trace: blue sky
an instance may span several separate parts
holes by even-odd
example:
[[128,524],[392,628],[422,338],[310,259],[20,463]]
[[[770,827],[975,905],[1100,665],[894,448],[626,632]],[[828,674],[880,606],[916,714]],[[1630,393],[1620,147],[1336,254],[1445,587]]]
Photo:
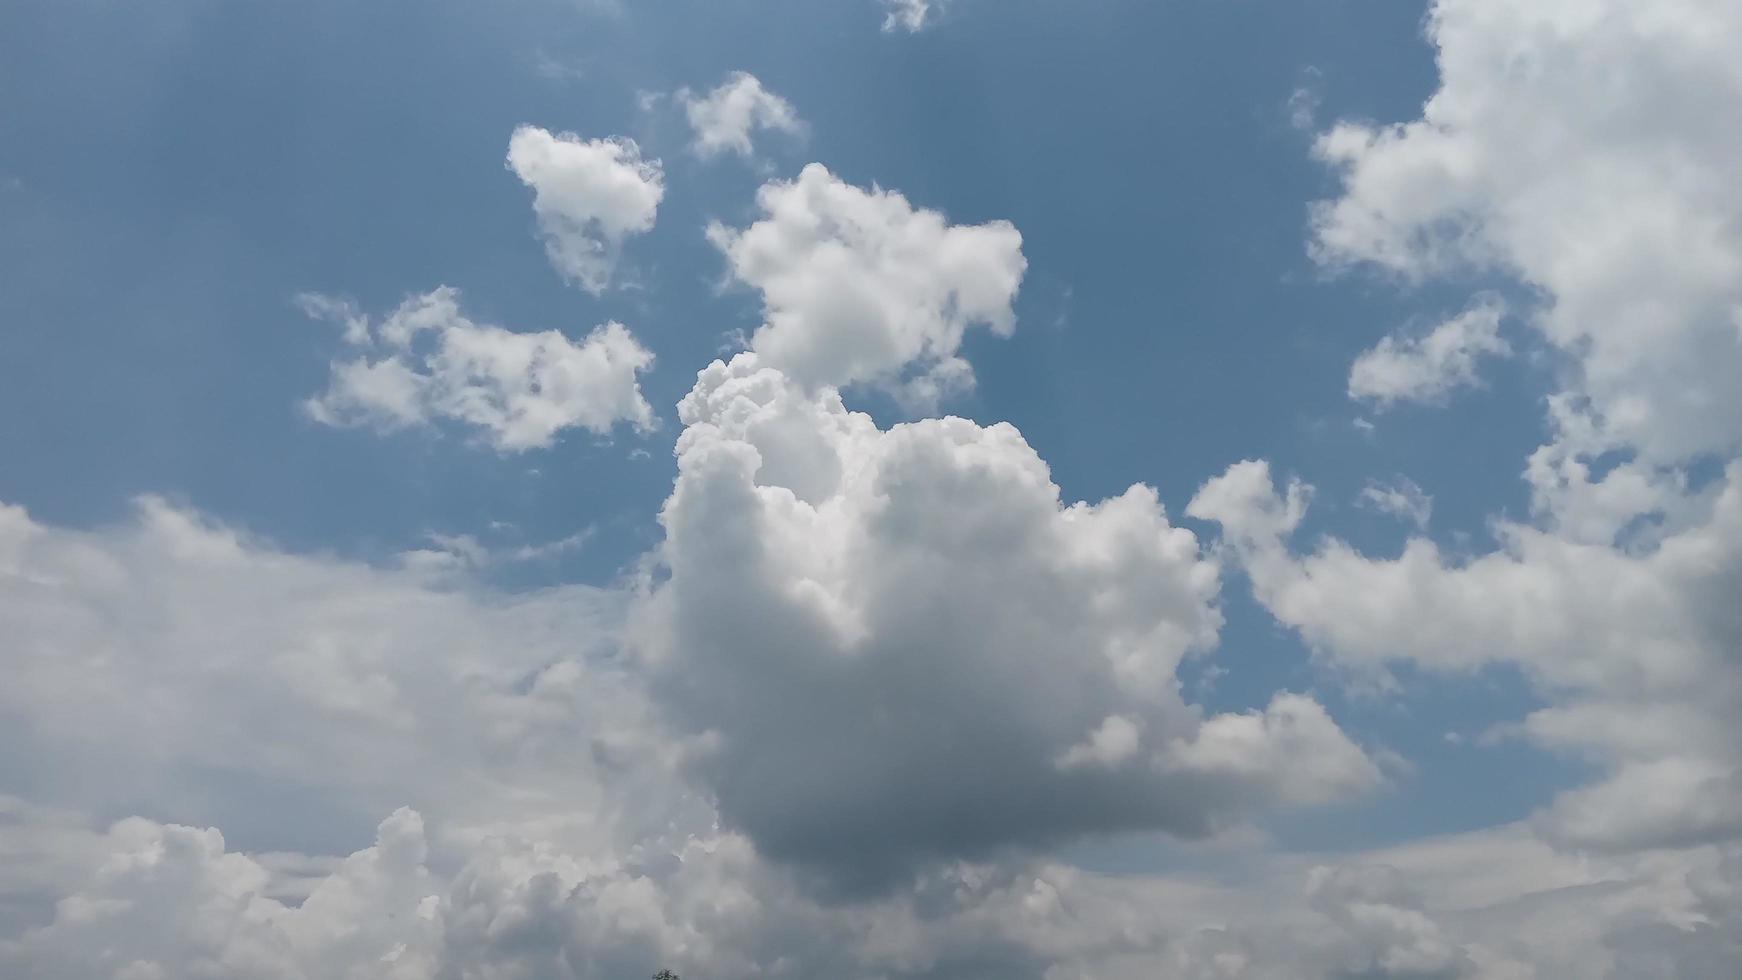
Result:
[[[141,946],[130,920],[79,941],[52,900],[157,885],[78,878],[105,853],[208,826],[264,870],[254,891],[217,873],[200,878],[322,921],[320,862],[357,852],[324,886],[427,838],[414,883],[371,865],[371,910],[471,879],[517,895],[530,879],[480,857],[481,839],[570,850],[549,915],[560,947],[454,954],[464,917],[433,915],[441,936],[369,935],[406,953],[404,976],[591,976],[681,962],[685,975],[1182,976],[1233,942],[1248,977],[1293,961],[1332,976],[1717,976],[1742,958],[1713,934],[1737,912],[1686,870],[1738,866],[1737,636],[1720,600],[1735,573],[1736,396],[1742,200],[1721,181],[1742,154],[1696,107],[1742,84],[1698,38],[1734,21],[1721,1],[1678,0],[1658,24],[1618,3],[1508,13],[1499,1],[936,0],[909,26],[876,0],[336,2],[13,0],[0,19],[0,501],[23,510],[8,600],[22,639],[0,649],[26,694],[0,701],[0,724],[24,745],[0,765],[23,854],[83,834],[4,896],[0,959],[47,978],[274,962],[285,976],[336,976],[350,954],[305,938],[251,950]],[[459,338],[558,331],[561,351],[615,320],[653,365],[612,381],[657,420],[567,421],[530,449],[436,408],[397,428],[332,394],[335,416],[309,410],[360,351],[384,352],[395,308],[445,285],[458,291]],[[844,216],[881,188],[949,230],[1014,226],[1020,249],[960,241],[1021,273],[978,317],[943,247],[892,273],[848,269],[907,318],[962,322],[885,373],[808,379],[759,326],[791,306],[789,337],[844,351],[855,323],[813,254],[770,253],[764,275],[734,264],[725,240],[785,221],[757,201],[815,161]],[[657,217],[605,244],[615,266],[595,289],[552,264],[532,198],[558,192],[504,162],[519,126],[657,163]],[[749,348],[717,383],[804,427],[879,490],[791,491],[817,515],[724,494],[722,460],[754,449],[768,490],[790,446],[705,397],[696,372]],[[1071,867],[1096,878],[1074,900],[1104,918],[1152,902],[1155,934],[1120,954],[1083,927],[1049,947],[981,934],[1029,880],[1054,890]],[[1597,960],[1532,958],[1475,910],[1529,902],[1583,913],[1592,881],[1628,882],[1627,913],[1574,936]],[[801,122],[744,130],[749,153],[703,153],[686,109],[742,72]],[[1264,899],[1271,920],[1184,921],[1165,911],[1210,880],[1229,910],[1285,892],[1353,938],[1289,952],[1283,899]],[[1046,501],[973,504],[980,465],[1012,487],[1041,460],[1066,506],[1153,486],[1158,506],[1078,522]],[[763,918],[826,918],[845,900],[912,927],[909,955],[890,958],[862,935],[814,950]],[[291,733],[320,730],[338,751],[404,712],[423,743],[489,746],[445,769],[409,748],[364,752],[341,779]],[[740,863],[707,871],[763,903],[750,924],[684,919],[699,898],[681,857],[702,843]],[[1057,721],[1024,676],[1100,727],[1034,775],[1018,749]],[[1165,665],[1154,703],[1126,704],[1136,675],[1082,661],[1133,643]],[[960,716],[921,751],[917,734],[866,736],[897,702]],[[973,375],[932,402],[903,397],[897,382],[957,355]],[[1512,865],[1517,884],[1476,901],[1440,855],[1461,848],[1470,868]],[[659,927],[602,926],[613,888],[651,892]],[[982,564],[976,520],[1015,540],[1018,516],[1049,546]],[[135,787],[95,760],[114,738],[154,745]],[[956,861],[980,862],[981,905],[940,903]],[[372,348],[308,312],[310,296],[368,319]],[[135,685],[136,727],[79,726]],[[1348,923],[1375,904],[1423,919],[1382,935]],[[240,565],[216,574],[190,556],[235,532]],[[264,634],[202,606],[209,573]],[[1608,109],[1585,106],[1596,51],[1614,60]],[[1154,527],[1189,529],[1190,557],[1141,551]],[[323,677],[308,704],[249,700],[306,675]],[[453,801],[542,779],[526,807]],[[497,678],[514,718],[468,699]],[[573,861],[625,868],[622,880],[574,878]],[[1305,511],[1283,520],[1290,479],[1312,486]],[[1118,768],[1153,750],[1157,784]],[[575,698],[549,710],[519,704],[558,687]],[[935,272],[942,299],[896,295]],[[437,698],[418,672],[465,679]],[[836,388],[869,430],[828,405]]]

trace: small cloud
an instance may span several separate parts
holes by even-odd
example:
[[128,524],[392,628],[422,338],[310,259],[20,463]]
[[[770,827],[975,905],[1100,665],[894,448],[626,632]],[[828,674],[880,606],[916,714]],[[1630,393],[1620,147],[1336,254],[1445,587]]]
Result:
[[1503,357],[1511,355],[1511,348],[1498,333],[1504,307],[1495,296],[1484,294],[1463,312],[1443,322],[1424,335],[1414,336],[1395,334],[1383,338],[1378,345],[1362,353],[1352,365],[1348,382],[1349,397],[1372,402],[1381,411],[1398,402],[1442,402],[1454,389],[1478,385],[1477,363],[1484,357]]
[[901,29],[909,33],[916,33],[926,28],[931,21],[933,12],[942,10],[945,4],[943,0],[882,0],[887,10],[881,29],[888,34]]
[[[754,75],[740,71],[731,74],[723,84],[700,96],[687,87],[673,94],[674,100],[683,106],[694,136],[691,148],[700,156],[708,158],[729,152],[748,158],[753,154],[752,132],[757,131],[776,131],[802,138],[807,128],[789,101],[765,88]],[[653,94],[642,96],[642,109],[649,109],[658,103],[660,96]]]
[[373,324],[349,302],[311,293],[297,296],[297,303],[309,316],[343,325],[345,345],[365,351],[352,359],[332,362],[328,389],[304,403],[309,416],[327,425],[368,427],[383,432],[448,420],[470,424],[499,452],[515,452],[551,446],[562,431],[578,427],[603,437],[622,421],[643,432],[657,427],[657,418],[639,390],[638,375],[653,365],[653,357],[621,323],[605,323],[577,343],[556,330],[521,334],[468,319],[458,308],[458,291],[445,287],[407,300],[387,318]]
[[1322,73],[1316,66],[1308,66],[1303,73],[1304,79],[1291,94],[1286,104],[1290,127],[1300,131],[1312,131],[1318,127],[1318,114],[1322,101],[1317,87]]
[[1356,504],[1407,520],[1419,529],[1425,529],[1431,517],[1433,499],[1421,487],[1406,477],[1398,476],[1388,484],[1370,480],[1357,495]]
[[634,140],[619,137],[585,140],[572,133],[554,134],[537,126],[524,125],[513,131],[506,164],[534,193],[534,210],[548,257],[555,268],[567,280],[596,295],[602,293],[613,278],[624,239],[651,231],[664,193],[664,172],[658,159],[644,159]]
[[577,59],[560,59],[541,51],[536,54],[533,69],[534,73],[547,81],[560,82],[581,80],[587,77],[588,69],[585,61]]

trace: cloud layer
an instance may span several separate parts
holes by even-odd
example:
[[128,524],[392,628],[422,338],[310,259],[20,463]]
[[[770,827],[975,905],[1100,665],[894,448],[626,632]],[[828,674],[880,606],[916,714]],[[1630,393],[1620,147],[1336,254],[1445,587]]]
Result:
[[1399,402],[1442,402],[1454,389],[1479,384],[1478,363],[1483,358],[1509,356],[1511,348],[1498,334],[1503,310],[1497,300],[1486,296],[1461,313],[1433,327],[1428,333],[1419,336],[1393,335],[1383,338],[1375,347],[1359,355],[1352,365],[1348,383],[1349,397],[1372,402],[1381,410]]

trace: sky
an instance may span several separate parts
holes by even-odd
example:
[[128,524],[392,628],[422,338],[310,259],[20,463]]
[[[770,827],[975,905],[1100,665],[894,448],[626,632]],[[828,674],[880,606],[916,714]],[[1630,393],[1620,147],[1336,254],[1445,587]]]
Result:
[[1742,963],[1742,259],[1742,9],[1727,0],[830,0],[309,0],[9,0],[0,14],[0,974],[49,980],[528,980],[629,977],[1022,980],[1735,978]]

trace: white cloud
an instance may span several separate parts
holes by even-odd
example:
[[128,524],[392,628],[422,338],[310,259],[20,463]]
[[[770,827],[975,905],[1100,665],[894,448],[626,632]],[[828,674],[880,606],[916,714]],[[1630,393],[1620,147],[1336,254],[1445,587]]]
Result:
[[1419,485],[1405,477],[1400,476],[1387,484],[1370,479],[1357,496],[1357,503],[1408,521],[1418,529],[1425,529],[1431,519],[1433,499]]
[[882,0],[887,12],[881,28],[885,32],[893,32],[900,29],[914,34],[926,28],[934,10],[941,10],[944,5],[943,0]]
[[[1717,975],[1741,958],[1742,856],[1702,846],[1650,855],[1561,854],[1519,827],[1334,858],[1253,853],[1224,879],[1190,873],[1097,875],[1045,859],[931,865],[908,886],[869,899],[816,898],[677,781],[677,762],[698,749],[660,730],[639,680],[613,652],[618,595],[574,586],[515,598],[470,583],[286,552],[153,500],[129,523],[88,533],[39,524],[17,508],[0,509],[0,618],[8,623],[7,684],[0,687],[0,768],[43,803],[0,798],[0,973],[46,979],[221,976],[233,980],[612,978],[672,970],[733,980],[782,975],[1117,980],[1162,976],[1278,980],[1303,976],[1666,977]],[[1086,621],[1091,630],[1202,609],[1167,578],[1200,566],[1144,496],[1060,510],[1037,472],[1023,490],[1044,529],[1079,523],[1085,531],[1053,560],[1098,572],[1107,608]],[[1285,796],[1330,785],[1318,775],[1338,743],[1316,704],[1287,694],[1264,712],[1207,719],[1178,749],[1196,771],[1258,787],[1286,769]],[[1146,783],[1156,744],[1146,726],[1136,755],[1102,738],[1112,770],[1046,777],[1060,805],[1096,805],[1122,781]],[[1063,669],[1064,650],[981,644],[979,683],[1020,693],[1022,668]],[[985,430],[955,447],[1005,475],[1022,453],[1013,433]],[[1216,782],[1193,786],[1182,771],[1166,778],[1192,808]],[[957,553],[910,538],[902,550],[915,559]],[[973,602],[988,583],[953,586],[946,600]],[[731,454],[731,446],[697,436],[689,452]],[[900,435],[860,430],[893,455]],[[710,540],[725,555],[734,525],[721,523]],[[1089,593],[1066,591],[1066,611]],[[989,716],[959,718],[965,732]],[[961,541],[991,528],[962,527]]]
[[536,126],[522,125],[511,134],[506,165],[534,192],[534,210],[549,259],[564,278],[595,294],[602,293],[613,278],[625,238],[651,231],[664,193],[663,172],[659,161],[644,159],[635,141],[626,138],[584,139],[572,133],[553,134]]
[[605,323],[577,344],[556,330],[525,334],[470,320],[459,310],[457,290],[445,287],[408,299],[387,318],[373,325],[347,304],[319,297],[303,297],[302,304],[311,314],[341,319],[347,344],[362,351],[355,359],[333,362],[329,389],[305,403],[310,416],[326,424],[368,426],[385,432],[447,419],[473,426],[496,449],[506,452],[548,447],[567,429],[578,428],[603,436],[623,421],[644,432],[658,424],[639,387],[638,375],[652,366],[653,356],[619,323]]
[[879,429],[868,416],[847,411],[831,389],[810,392],[748,352],[706,369],[680,407],[679,478],[661,516],[667,535],[658,557],[670,575],[653,588],[637,620],[638,647],[661,679],[661,698],[674,722],[715,741],[695,762],[731,826],[742,828],[765,853],[816,867],[842,878],[898,876],[925,859],[980,854],[1130,826],[1202,836],[1266,805],[1347,798],[1377,781],[1374,766],[1309,699],[1282,696],[1265,715],[1201,717],[1181,700],[1174,672],[1182,657],[1216,640],[1218,575],[1190,532],[1170,525],[1152,489],[1140,485],[1100,504],[1063,503],[1045,465],[1014,428],[949,417]]
[[676,97],[683,106],[694,135],[692,146],[699,155],[709,157],[729,151],[748,158],[753,152],[752,133],[757,130],[776,131],[799,137],[806,128],[787,99],[765,89],[755,76],[741,71],[731,74],[725,82],[704,95],[697,95],[687,88],[678,90]]
[[[1424,276],[1460,263],[1507,269],[1546,298],[1523,322],[1564,355],[1567,383],[1549,402],[1555,441],[1529,463],[1540,523],[1498,523],[1499,549],[1463,560],[1416,539],[1396,559],[1371,559],[1332,538],[1303,553],[1289,546],[1311,494],[1248,462],[1206,485],[1187,512],[1216,522],[1263,604],[1339,667],[1380,670],[1402,660],[1439,672],[1515,664],[1544,702],[1514,729],[1540,747],[1579,754],[1600,772],[1522,826],[1334,858],[1247,853],[1226,874],[1100,875],[1011,851],[1087,833],[1149,827],[1196,834],[1276,805],[1340,798],[1374,782],[1373,764],[1312,699],[1280,692],[1264,708],[1207,717],[1180,697],[1176,666],[1216,640],[1217,565],[1142,486],[1097,504],[1065,504],[1044,463],[1013,428],[945,418],[883,428],[845,409],[832,387],[879,384],[920,399],[971,377],[958,349],[968,326],[1007,332],[1023,259],[1013,227],[956,228],[892,195],[847,188],[819,168],[763,191],[766,217],[742,233],[714,229],[736,278],[763,291],[768,316],[750,354],[707,368],[688,400],[658,570],[636,598],[573,586],[519,597],[492,592],[453,567],[384,569],[278,549],[155,500],[118,528],[71,532],[0,507],[1,774],[30,801],[0,798],[0,973],[54,979],[213,976],[249,980],[622,978],[669,966],[687,976],[999,977],[1006,980],[1733,977],[1742,958],[1742,760],[1734,726],[1742,711],[1742,462],[1705,487],[1678,472],[1688,459],[1737,455],[1737,131],[1710,123],[1739,91],[1738,14],[1720,0],[1589,4],[1440,0],[1432,24],[1446,80],[1421,121],[1394,128],[1339,126],[1319,144],[1348,184],[1317,216],[1320,255]],[[443,416],[532,440],[502,397],[428,399],[445,371],[421,352],[449,335],[499,337],[451,312],[370,322],[343,303],[304,302],[386,357],[355,361],[362,408],[390,425]],[[569,210],[551,241],[585,258],[569,275],[602,289],[622,236]],[[897,867],[911,874],[875,897],[825,896],[768,853],[862,878]],[[633,600],[635,659],[619,656],[616,619]],[[485,371],[487,392],[529,394],[516,372]],[[1655,530],[1615,546],[1643,515]]]
[[765,364],[810,387],[873,384],[890,389],[915,407],[928,408],[945,393],[973,384],[973,370],[958,354],[966,329],[978,325],[1006,337],[1014,330],[1013,302],[1026,268],[1019,232],[1005,220],[974,226],[950,225],[939,212],[913,208],[901,194],[874,188],[869,192],[842,182],[821,165],[811,164],[793,181],[767,183],[757,195],[764,217],[742,231],[714,224],[708,235],[724,254],[733,278],[762,292],[766,320],[753,334],[751,346]]
[[[1466,670],[1493,662],[1519,666],[1546,704],[1511,729],[1539,745],[1596,762],[1600,778],[1560,796],[1537,817],[1543,833],[1570,846],[1615,851],[1742,838],[1742,751],[1731,729],[1742,708],[1742,626],[1733,603],[1742,581],[1742,342],[1734,314],[1742,300],[1742,187],[1735,180],[1742,130],[1709,125],[1713,115],[1742,98],[1742,8],[1722,0],[1517,4],[1496,0],[1438,0],[1428,20],[1442,81],[1418,119],[1391,127],[1341,123],[1321,136],[1317,152],[1340,171],[1344,191],[1315,212],[1315,254],[1328,263],[1368,263],[1416,280],[1474,272],[1515,276],[1541,303],[1519,317],[1558,357],[1559,389],[1547,398],[1550,440],[1527,461],[1535,523],[1497,522],[1498,550],[1457,561],[1426,540],[1412,540],[1397,559],[1371,559],[1334,538],[1301,555],[1284,543],[1298,517],[1261,464],[1243,464],[1207,484],[1188,513],[1220,521],[1264,605],[1331,659],[1356,668],[1408,662],[1433,670]],[[1384,345],[1351,375],[1351,392],[1378,398],[1423,389],[1420,378],[1473,377],[1467,353],[1496,343],[1487,321],[1451,335],[1449,357]],[[1692,471],[1724,464],[1722,477],[1699,483]]]
[[1373,401],[1380,410],[1398,402],[1441,402],[1455,389],[1480,383],[1476,365],[1483,356],[1505,356],[1511,353],[1509,345],[1498,334],[1503,309],[1496,299],[1485,298],[1421,336],[1390,335],[1384,338],[1375,347],[1362,353],[1352,365],[1347,388],[1351,398]]
[[1742,96],[1742,8],[1727,0],[1671,0],[1667,2],[1512,3],[1507,0],[1438,0],[1428,21],[1442,80],[1418,119],[1394,126],[1341,123],[1322,135],[1317,151],[1341,173],[1344,192],[1315,213],[1316,251],[1327,263],[1366,262],[1416,278],[1473,268],[1511,273],[1545,297],[1546,306],[1524,320],[1568,360],[1566,403],[1580,433],[1560,432],[1555,455],[1562,462],[1623,447],[1639,452],[1649,465],[1672,465],[1707,452],[1729,457],[1742,447],[1742,343],[1734,316],[1742,301],[1742,188],[1733,177],[1742,154],[1742,127],[1710,125]]
[[1277,494],[1264,463],[1244,463],[1206,484],[1186,512],[1218,523],[1264,606],[1324,654],[1357,669],[1406,660],[1431,670],[1468,671],[1490,663],[1515,664],[1550,702],[1523,721],[1521,733],[1547,748],[1577,752],[1604,765],[1605,780],[1562,796],[1543,816],[1547,833],[1581,846],[1620,849],[1742,837],[1742,750],[1730,728],[1742,710],[1742,676],[1734,657],[1742,636],[1733,598],[1742,588],[1742,464],[1733,464],[1702,518],[1639,555],[1515,524],[1497,525],[1504,549],[1459,563],[1446,558],[1430,540],[1413,539],[1396,559],[1372,559],[1331,538],[1305,557],[1290,553],[1285,540],[1299,519],[1302,491]]
[[294,907],[266,895],[274,879],[265,865],[243,854],[228,852],[220,832],[130,818],[115,824],[98,843],[102,857],[75,892],[59,899],[52,924],[27,933],[15,951],[0,950],[0,961],[44,980],[110,976],[122,980],[171,980],[183,977],[294,978],[421,980],[436,976],[441,894],[423,864],[426,848],[422,821],[415,812],[400,810],[381,824],[375,846],[351,855]]

